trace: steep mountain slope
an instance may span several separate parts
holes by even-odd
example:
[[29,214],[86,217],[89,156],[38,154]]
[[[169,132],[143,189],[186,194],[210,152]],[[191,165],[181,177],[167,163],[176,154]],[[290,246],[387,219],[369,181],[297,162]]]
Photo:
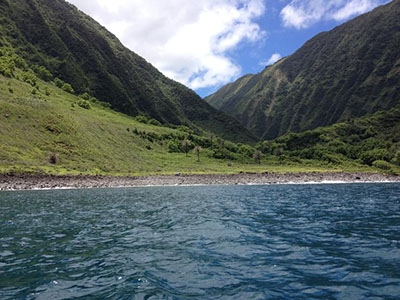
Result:
[[214,94],[206,98],[206,102],[238,119],[250,130],[263,139],[272,139],[291,131],[298,132],[332,124],[378,111],[389,109],[400,103],[400,17],[400,0],[395,0],[388,4],[377,8],[371,12],[356,18],[328,32],[321,33],[307,42],[291,56],[285,58],[256,75],[247,75],[223,87]]
[[49,81],[57,78],[71,86],[74,93],[79,95],[85,93],[102,101],[110,103],[113,109],[132,115],[145,114],[165,124],[187,125],[198,131],[212,131],[218,135],[238,141],[251,142],[255,139],[235,120],[219,112],[203,101],[197,94],[180,84],[167,78],[142,58],[123,46],[117,38],[91,18],[63,0],[2,0],[0,4],[0,45],[3,49],[2,53],[13,51],[27,62],[26,68],[32,69],[40,76]]

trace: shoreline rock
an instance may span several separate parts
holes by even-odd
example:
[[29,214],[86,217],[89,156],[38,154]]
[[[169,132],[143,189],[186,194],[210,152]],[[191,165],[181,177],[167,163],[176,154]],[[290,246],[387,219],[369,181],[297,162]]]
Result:
[[250,173],[228,174],[190,175],[180,174],[179,176],[173,175],[133,176],[129,177],[99,176],[91,176],[85,175],[79,176],[61,175],[63,176],[45,175],[0,175],[0,191],[20,190],[53,189],[69,188],[74,189],[99,188],[126,187],[163,186],[196,185],[250,185],[311,183],[350,182],[400,182],[400,176],[395,176],[372,173],[361,173],[331,172],[321,173],[317,172],[303,173]]

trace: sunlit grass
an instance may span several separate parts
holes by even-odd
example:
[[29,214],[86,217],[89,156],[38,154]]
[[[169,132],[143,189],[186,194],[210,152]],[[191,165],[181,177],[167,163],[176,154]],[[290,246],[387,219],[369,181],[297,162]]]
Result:
[[62,91],[50,83],[39,82],[34,96],[32,92],[32,86],[21,81],[0,76],[0,173],[36,173],[62,175],[129,175],[133,176],[163,174],[224,174],[273,172],[277,173],[298,172],[353,171],[370,171],[374,169],[349,163],[344,166],[332,165],[315,161],[302,160],[297,162],[286,160],[280,161],[277,156],[263,156],[260,164],[251,158],[238,155],[238,158],[233,160],[212,158],[212,150],[208,148],[201,149],[198,163],[196,153],[169,153],[168,148],[168,140],[149,140],[135,133],[140,132],[163,134],[180,133],[175,129],[141,123],[133,118],[106,108],[99,104],[91,103],[91,109],[85,109],[76,104],[80,98]]

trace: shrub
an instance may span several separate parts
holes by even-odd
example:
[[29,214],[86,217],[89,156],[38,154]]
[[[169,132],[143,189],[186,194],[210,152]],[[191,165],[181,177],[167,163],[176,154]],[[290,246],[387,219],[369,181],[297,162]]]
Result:
[[341,153],[339,154],[347,155],[348,153],[348,145],[346,145],[343,141],[336,139],[333,140],[328,142],[327,144],[327,148],[332,152]]
[[25,71],[28,69],[28,66],[24,59],[17,55],[12,48],[4,47],[0,47],[0,74],[3,74],[4,76],[12,78],[14,75],[15,68],[19,68]]
[[191,134],[192,132],[192,130],[187,126],[183,125],[179,125],[177,128],[178,130],[182,132]]
[[11,60],[7,57],[0,57],[0,74],[1,74],[7,77],[12,78],[14,74],[13,73],[15,67]]
[[251,146],[247,145],[240,145],[238,150],[238,154],[239,153],[247,157],[252,157],[254,153],[255,153],[253,148]]
[[179,140],[175,139],[168,141],[168,152],[173,153],[178,153],[182,152],[181,149],[181,142]]
[[28,83],[32,86],[36,86],[37,82],[37,79],[35,75],[29,72],[23,72],[22,75],[22,80],[27,83]]
[[374,149],[372,150],[366,151],[361,154],[361,157],[360,157],[364,164],[371,165],[372,165],[373,162],[377,160],[383,160],[388,161],[389,159],[389,154],[387,149]]
[[90,102],[86,100],[79,100],[77,104],[82,108],[86,109],[90,109],[91,107]]
[[232,153],[225,148],[216,148],[218,149],[214,149],[213,152],[212,157],[218,159],[225,159],[234,160],[236,159]]
[[74,90],[71,85],[72,84],[66,83],[64,83],[61,88],[66,92],[73,94],[74,94]]
[[342,162],[341,157],[340,159],[339,155],[330,153],[323,151],[321,151],[321,160],[322,160],[329,163],[334,164],[341,164]]
[[[231,152],[236,153],[238,152],[239,148],[236,144],[229,141],[224,141],[223,145],[227,150]],[[251,155],[250,156],[251,158]]]
[[49,158],[49,162],[52,164],[56,164],[58,162],[58,158],[56,154],[55,153],[51,153],[53,154],[50,154]]
[[111,103],[101,101],[100,104],[102,106],[105,108],[111,108],[112,107]]
[[90,100],[91,99],[90,95],[86,92],[82,94],[81,93],[80,97],[85,100]]
[[143,115],[137,115],[135,118],[135,120],[141,123],[143,123],[147,124],[148,122],[148,117],[147,117]]
[[14,61],[16,67],[19,68],[24,71],[28,70],[28,66],[29,67],[26,61],[21,57],[16,54],[13,54],[12,57]]
[[63,88],[62,87],[64,83],[64,81],[60,80],[62,79],[57,78],[54,80],[54,84],[59,88]]
[[377,160],[372,163],[373,168],[374,167],[382,170],[390,170],[391,168],[391,164],[383,160]]
[[37,76],[41,79],[48,82],[52,80],[53,76],[50,71],[43,66],[34,66],[33,69]]
[[162,126],[162,124],[157,120],[152,118],[152,120],[151,118],[148,122],[148,124],[156,126]]
[[400,150],[396,152],[393,157],[392,162],[397,165],[400,165]]

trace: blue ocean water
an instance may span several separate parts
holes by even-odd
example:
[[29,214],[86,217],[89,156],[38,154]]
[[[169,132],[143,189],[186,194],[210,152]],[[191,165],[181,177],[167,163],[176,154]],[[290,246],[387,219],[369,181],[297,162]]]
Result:
[[355,184],[166,187],[0,192],[0,299],[324,299],[400,299],[400,183]]

